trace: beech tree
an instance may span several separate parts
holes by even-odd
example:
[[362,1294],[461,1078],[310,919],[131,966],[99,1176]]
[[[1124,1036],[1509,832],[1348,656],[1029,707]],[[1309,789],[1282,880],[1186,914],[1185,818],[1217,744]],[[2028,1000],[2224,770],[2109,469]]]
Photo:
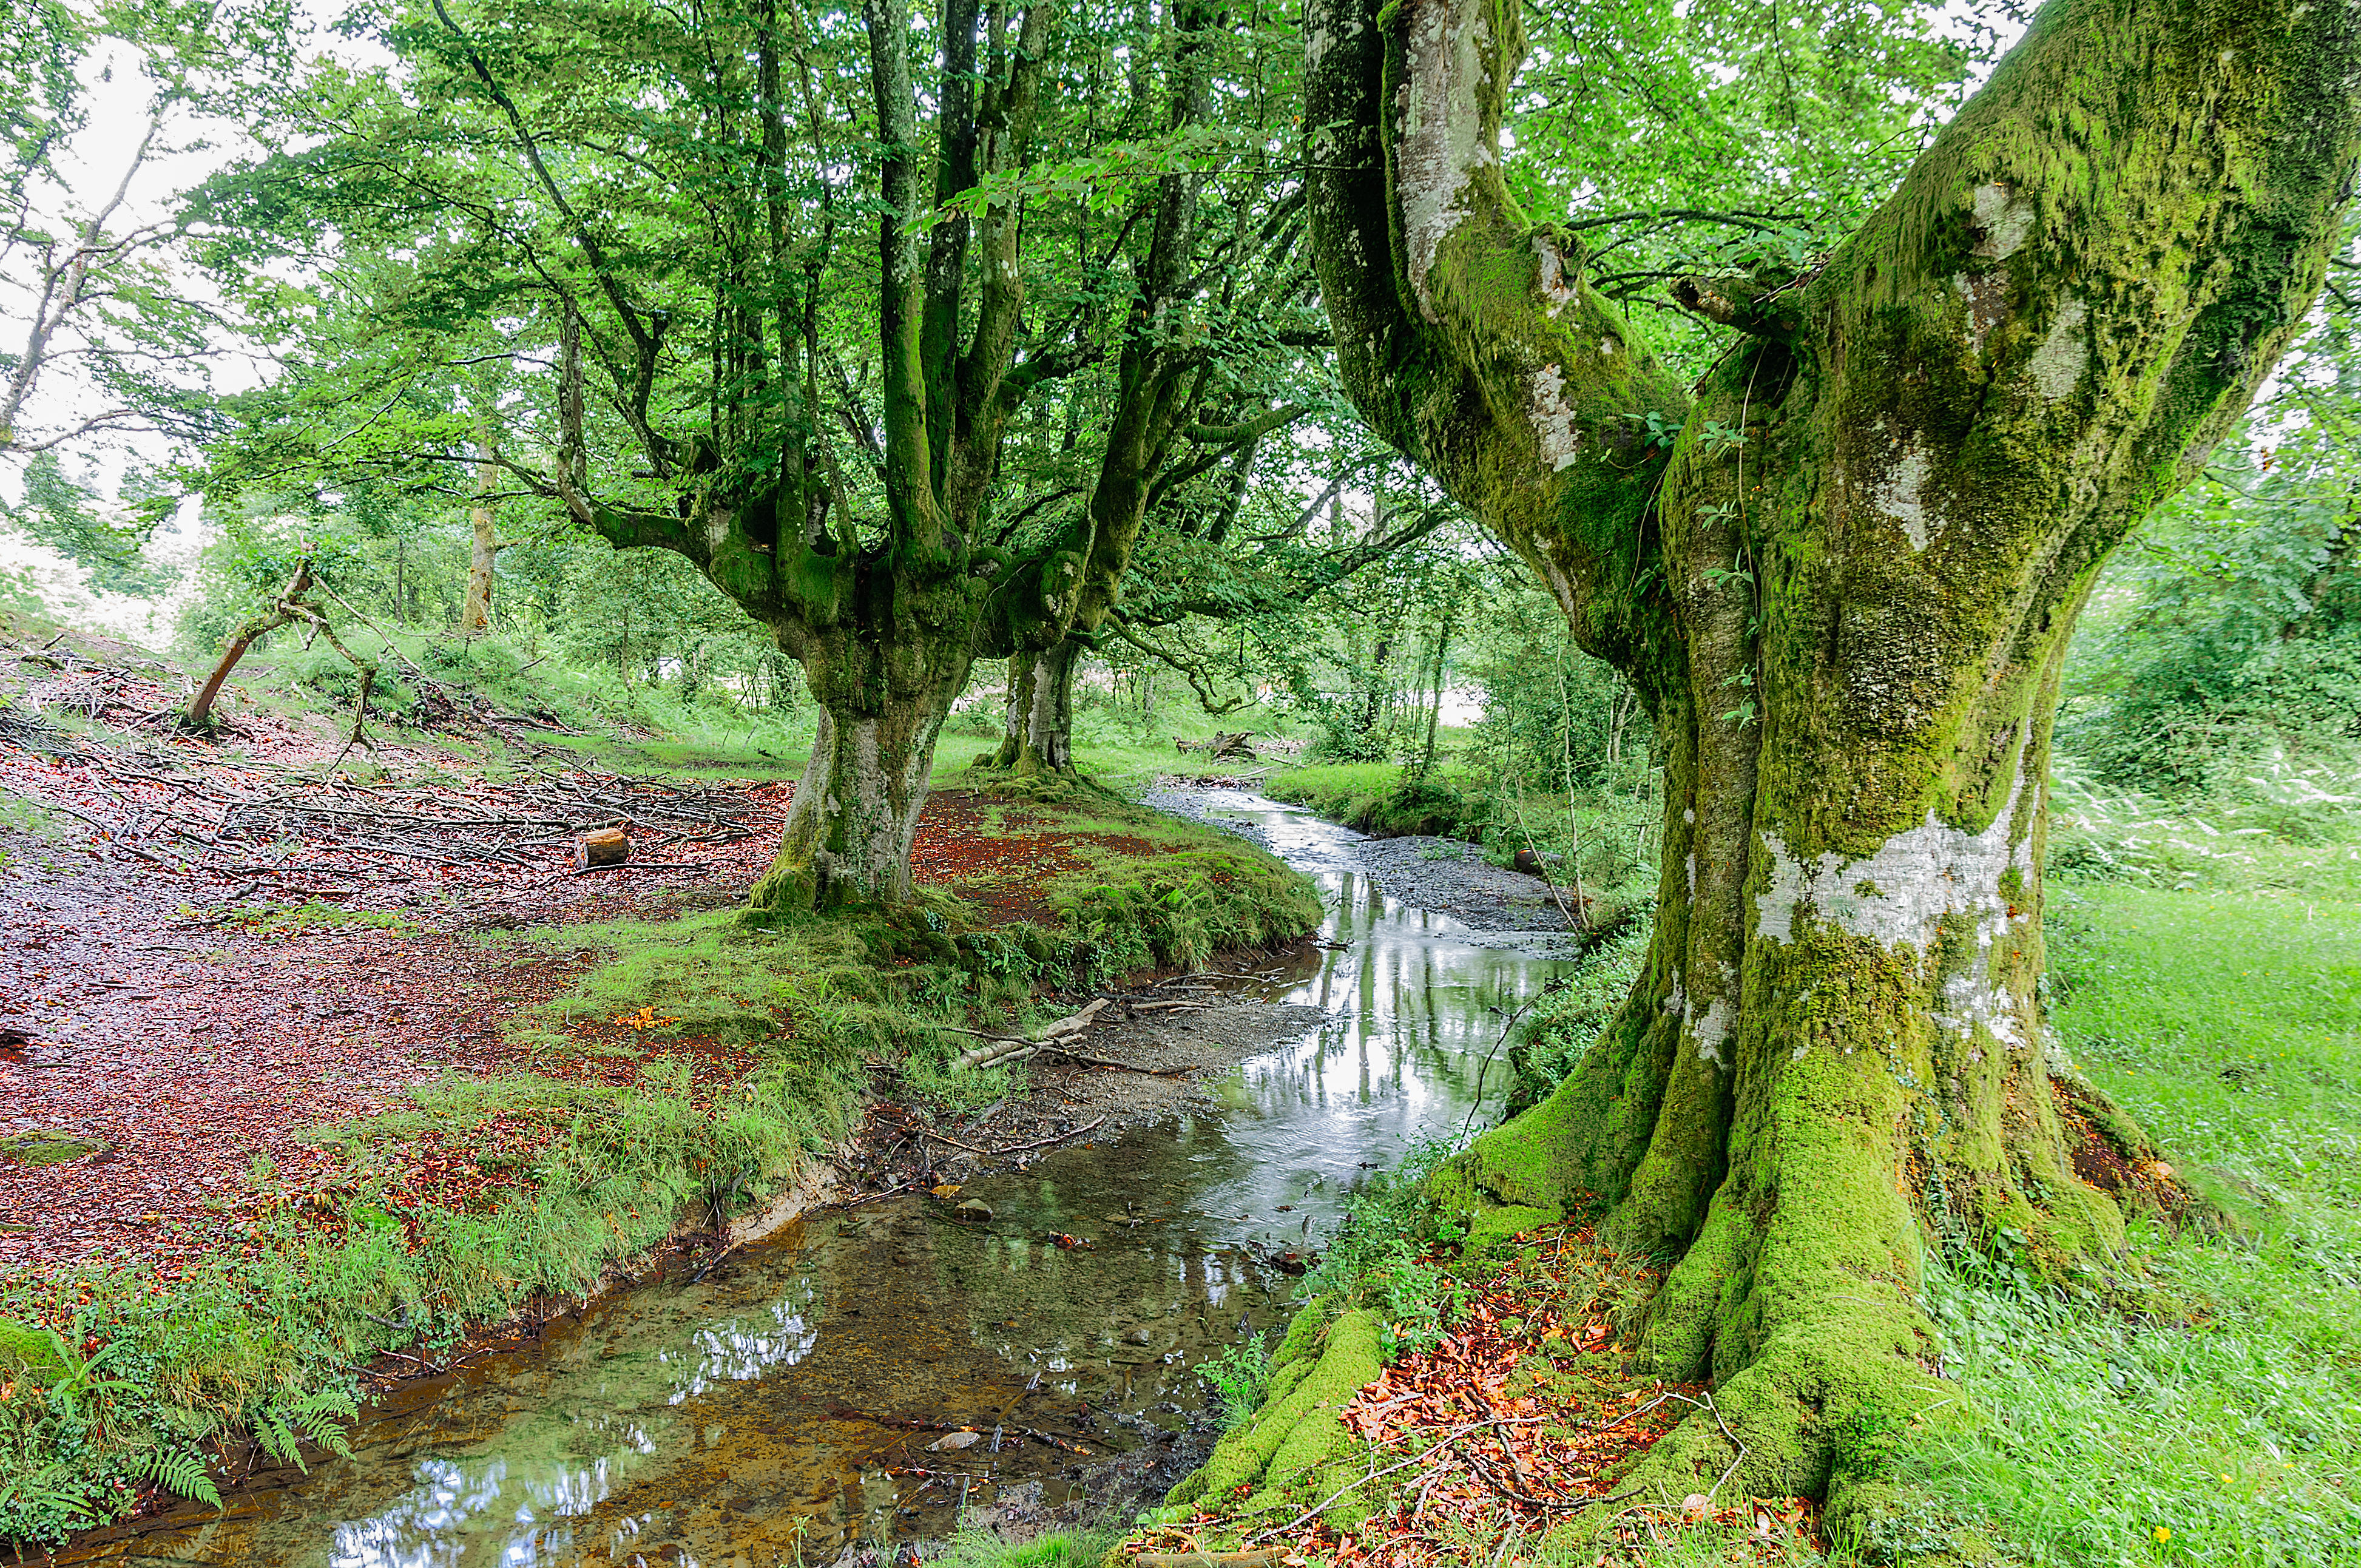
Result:
[[[522,499],[617,545],[678,553],[799,661],[822,717],[776,863],[752,893],[759,909],[905,898],[910,849],[939,729],[978,656],[1051,663],[1058,702],[1020,764],[1066,770],[1071,649],[1105,617],[1160,478],[1229,453],[1290,418],[1252,368],[1309,284],[1300,186],[1283,130],[1297,84],[1284,34],[1227,25],[1212,9],[950,0],[939,6],[703,14],[632,7],[627,20],[562,0],[483,11],[430,0],[387,27],[401,72],[333,72],[289,100],[286,153],[214,184],[223,275],[249,280],[257,318],[302,346],[272,387],[225,404],[239,429],[211,443],[222,486],[380,476],[490,510]],[[257,261],[291,252],[321,275],[307,294],[274,290]],[[481,382],[499,383],[500,439],[483,443],[473,404]],[[1088,478],[1040,482],[1045,453]]]
[[2017,1249],[2056,1278],[2103,1275],[2125,1243],[2118,1204],[2075,1174],[2061,1102],[2138,1157],[2146,1140],[2055,1058],[2037,997],[2049,723],[2066,641],[2099,565],[2150,507],[2189,479],[2269,372],[2319,290],[2355,165],[2361,34],[2353,7],[2299,0],[2056,0],[1866,222],[1807,269],[1684,280],[1675,297],[1735,334],[1692,393],[1592,284],[1572,233],[1521,213],[1503,181],[1500,128],[1523,48],[1520,8],[1486,0],[1310,0],[1305,126],[1312,238],[1345,384],[1364,415],[1543,576],[1583,646],[1630,673],[1664,746],[1666,811],[1657,923],[1646,971],[1619,1016],[1553,1098],[1479,1141],[1457,1167],[1460,1196],[1549,1212],[1597,1206],[1621,1248],[1674,1260],[1639,1334],[1642,1362],[1666,1378],[1712,1377],[1715,1401],[1647,1456],[1634,1479],[1668,1492],[1819,1493],[1849,1417],[1915,1415],[1945,1400],[1919,1290],[1930,1245]]

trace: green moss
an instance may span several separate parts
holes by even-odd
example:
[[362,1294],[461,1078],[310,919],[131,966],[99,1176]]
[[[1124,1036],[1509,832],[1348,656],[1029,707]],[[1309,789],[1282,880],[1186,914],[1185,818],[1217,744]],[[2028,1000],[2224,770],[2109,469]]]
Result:
[[[1299,1312],[1274,1362],[1269,1395],[1250,1423],[1224,1436],[1206,1463],[1172,1490],[1169,1502],[1217,1504],[1233,1518],[1277,1524],[1323,1500],[1359,1473],[1354,1457],[1360,1444],[1336,1418],[1340,1409],[1382,1372],[1380,1320],[1367,1310],[1351,1309],[1330,1320],[1317,1302]],[[1367,1516],[1369,1500],[1351,1494],[1331,1505],[1322,1517],[1335,1529],[1349,1529]]]
[[57,1164],[105,1151],[108,1146],[101,1140],[59,1132],[38,1132],[0,1136],[0,1161],[30,1167]]

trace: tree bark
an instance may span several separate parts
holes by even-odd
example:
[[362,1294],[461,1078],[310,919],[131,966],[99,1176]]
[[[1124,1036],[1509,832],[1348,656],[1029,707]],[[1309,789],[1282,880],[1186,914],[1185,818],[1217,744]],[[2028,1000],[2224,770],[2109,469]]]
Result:
[[479,425],[477,436],[477,500],[470,510],[471,543],[470,565],[461,620],[461,631],[470,634],[488,631],[490,628],[498,545],[495,533],[495,519],[489,497],[497,486],[498,471],[489,429]]
[[951,705],[967,683],[973,655],[961,641],[919,636],[901,643],[872,641],[863,629],[805,637],[801,655],[820,714],[810,758],[796,789],[778,855],[750,894],[752,909],[770,914],[906,901],[911,891],[910,854],[927,795],[935,746]]
[[1038,652],[1019,652],[1010,659],[1010,683],[1003,744],[994,757],[994,765],[1017,774],[1075,773],[1072,749],[1072,677],[1083,646],[1071,635]]
[[1022,649],[1009,657],[1003,743],[994,757],[993,765],[1003,770],[1014,766],[1023,754],[1030,727],[1038,652]]
[[254,641],[268,631],[289,624],[298,617],[293,606],[313,585],[310,559],[300,560],[294,573],[277,597],[272,609],[238,625],[225,641],[224,651],[203,684],[194,692],[181,721],[189,728],[202,728],[210,722],[213,707],[226,680]]
[[[1715,1378],[1718,1415],[1688,1421],[1645,1457],[1632,1481],[1675,1499],[1723,1477],[1741,1495],[1820,1494],[1846,1418],[1875,1411],[1906,1419],[1948,1402],[1919,1294],[1930,1249],[2016,1250],[2057,1277],[2110,1268],[2125,1240],[2116,1204],[2076,1178],[2052,1099],[2061,1083],[2037,995],[2049,724],[2069,630],[2103,559],[2147,510],[2192,475],[2290,339],[2321,281],[2354,164],[2361,45],[2350,10],[2278,0],[2224,9],[2158,0],[2056,0],[1876,215],[1808,275],[1686,283],[1684,302],[1746,334],[1688,399],[1583,277],[1576,241],[1518,214],[1500,179],[1497,131],[1522,44],[1514,8],[1472,0],[1313,0],[1307,16],[1310,210],[1345,385],[1367,416],[1542,574],[1584,646],[1629,672],[1664,742],[1666,794],[1657,921],[1646,972],[1619,1016],[1553,1098],[1480,1140],[1440,1189],[1457,1202],[1600,1209],[1618,1245],[1676,1260],[1645,1319],[1642,1356],[1663,1376]],[[1670,454],[1646,440],[1650,413],[1682,428]],[[2110,1112],[2111,1136],[2145,1152],[2138,1129]]]

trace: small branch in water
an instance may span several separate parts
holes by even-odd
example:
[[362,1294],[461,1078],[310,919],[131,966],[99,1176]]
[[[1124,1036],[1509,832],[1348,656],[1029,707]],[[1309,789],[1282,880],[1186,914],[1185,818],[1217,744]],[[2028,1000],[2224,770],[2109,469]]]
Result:
[[1007,1146],[993,1152],[995,1156],[1025,1151],[1068,1140],[1083,1135],[1094,1130],[1104,1124],[1107,1118],[1104,1115],[1092,1123],[1071,1131],[1026,1144]]

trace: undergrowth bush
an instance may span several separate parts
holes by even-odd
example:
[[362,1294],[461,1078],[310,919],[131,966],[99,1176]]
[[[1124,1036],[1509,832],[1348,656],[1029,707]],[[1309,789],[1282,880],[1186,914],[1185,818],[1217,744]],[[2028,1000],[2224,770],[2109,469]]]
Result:
[[1200,1365],[1197,1369],[1212,1386],[1221,1407],[1223,1430],[1235,1431],[1246,1426],[1263,1401],[1269,1381],[1270,1351],[1265,1334],[1257,1332],[1244,1343],[1226,1346],[1220,1355]]
[[1375,1310],[1383,1323],[1380,1343],[1387,1361],[1434,1347],[1466,1293],[1434,1255],[1438,1248],[1458,1242],[1465,1228],[1440,1211],[1425,1191],[1426,1179],[1456,1150],[1452,1142],[1430,1138],[1416,1143],[1396,1168],[1373,1173],[1347,1200],[1345,1213],[1315,1267],[1304,1276],[1297,1292],[1301,1299],[1329,1298],[1341,1308],[1362,1307]]
[[1648,925],[1636,923],[1624,927],[1591,951],[1583,966],[1536,999],[1530,1013],[1512,1031],[1508,1048],[1511,1082],[1504,1120],[1546,1099],[1568,1075],[1626,1001],[1644,967],[1652,934]]

